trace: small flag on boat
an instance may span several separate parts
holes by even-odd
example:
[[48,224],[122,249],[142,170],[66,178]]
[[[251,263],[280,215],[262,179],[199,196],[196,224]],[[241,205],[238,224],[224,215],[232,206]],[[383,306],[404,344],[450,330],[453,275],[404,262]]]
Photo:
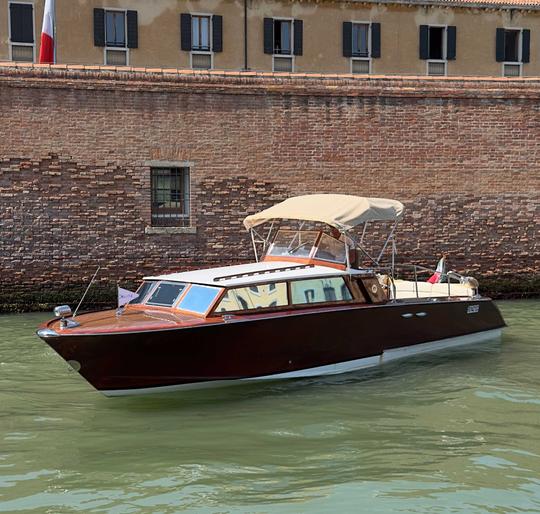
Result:
[[55,60],[54,57],[54,47],[55,43],[54,38],[54,0],[46,0],[45,3],[42,28],[40,50],[39,59],[39,63],[45,63],[53,64]]
[[139,296],[138,294],[122,288],[118,287],[118,308],[120,308]]
[[439,283],[442,281],[446,273],[446,258],[443,256],[439,261],[437,265],[435,273],[427,280],[427,282],[432,284]]

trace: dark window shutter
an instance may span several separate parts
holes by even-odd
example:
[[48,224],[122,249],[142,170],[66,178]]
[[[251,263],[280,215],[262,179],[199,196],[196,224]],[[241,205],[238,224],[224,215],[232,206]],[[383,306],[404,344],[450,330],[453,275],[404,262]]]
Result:
[[303,20],[294,19],[294,30],[293,28],[294,35],[294,46],[293,51],[294,55],[301,56],[303,53]]
[[424,59],[424,60],[428,59],[429,55],[429,27],[426,25],[420,25],[419,30],[419,55],[420,59]]
[[522,34],[522,62],[525,63],[529,63],[530,61],[530,30],[528,29],[523,29]]
[[380,23],[371,23],[371,58],[381,58],[381,27]]
[[504,48],[505,44],[505,30],[502,28],[496,28],[496,62],[504,62],[505,53]]
[[98,47],[105,47],[105,13],[104,9],[94,8],[93,15],[94,13],[94,45]]
[[33,5],[29,4],[19,4],[14,3],[10,4],[10,18],[11,42],[26,43],[34,43],[33,12]]
[[274,54],[274,20],[271,18],[264,18],[264,54]]
[[352,57],[352,22],[343,22],[343,57]]
[[447,53],[446,58],[449,60],[456,60],[456,38],[457,34],[455,26],[447,26]]
[[137,11],[127,10],[127,48],[138,48],[138,18]]
[[223,17],[220,15],[212,15],[212,48],[213,52],[223,52],[223,28],[222,30],[223,21],[222,23]]
[[192,47],[191,22],[191,15],[183,12],[180,16],[181,34],[181,50],[186,51],[191,51]]

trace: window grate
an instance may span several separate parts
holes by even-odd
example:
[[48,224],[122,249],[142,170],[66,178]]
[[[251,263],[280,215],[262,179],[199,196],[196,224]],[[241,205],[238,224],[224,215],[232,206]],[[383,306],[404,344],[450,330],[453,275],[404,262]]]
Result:
[[520,77],[521,75],[521,68],[520,64],[504,64],[504,68],[503,72],[505,77]]
[[22,62],[33,62],[34,58],[34,49],[33,45],[31,46],[18,45],[12,44],[11,48],[12,52],[12,60]]
[[446,75],[446,63],[444,62],[432,61],[428,63],[428,75],[433,76],[442,76]]
[[190,226],[190,214],[189,167],[183,167],[181,168],[152,168],[151,173],[151,193],[152,197],[151,210],[151,218],[152,226]]
[[274,68],[274,72],[293,72],[293,62],[291,57],[282,57],[274,56],[274,62],[273,60]]
[[123,66],[127,65],[127,50],[116,50],[106,49],[106,65],[119,66]]
[[192,69],[212,69],[212,56],[209,54],[202,54],[192,53]]
[[355,74],[369,74],[370,72],[370,61],[366,59],[365,60],[359,59],[353,59],[352,62],[352,73]]

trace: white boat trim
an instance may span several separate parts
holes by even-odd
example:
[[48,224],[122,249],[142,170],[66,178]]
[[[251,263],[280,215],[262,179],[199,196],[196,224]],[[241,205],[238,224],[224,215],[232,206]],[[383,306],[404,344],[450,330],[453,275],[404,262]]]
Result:
[[432,352],[459,346],[478,343],[498,338],[502,333],[502,329],[498,328],[457,337],[448,338],[414,345],[387,350],[380,355],[317,367],[269,375],[239,379],[209,381],[196,383],[144,388],[112,390],[100,390],[107,397],[164,393],[178,391],[196,390],[244,384],[250,382],[254,382],[292,378],[303,378],[346,373],[362,369],[369,368],[399,359],[408,357],[418,354]]

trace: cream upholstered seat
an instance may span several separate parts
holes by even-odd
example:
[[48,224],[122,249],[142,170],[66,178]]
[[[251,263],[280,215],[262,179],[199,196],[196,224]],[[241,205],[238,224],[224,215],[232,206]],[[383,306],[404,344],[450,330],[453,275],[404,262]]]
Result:
[[[448,297],[449,295],[448,283],[440,283],[432,284],[428,282],[418,281],[418,297],[424,298],[429,297]],[[417,297],[416,286],[414,281],[409,281],[397,279],[394,282],[396,294],[396,299],[415,298]],[[450,283],[450,296],[458,296],[465,297],[474,296],[475,293],[473,288],[466,284]]]

